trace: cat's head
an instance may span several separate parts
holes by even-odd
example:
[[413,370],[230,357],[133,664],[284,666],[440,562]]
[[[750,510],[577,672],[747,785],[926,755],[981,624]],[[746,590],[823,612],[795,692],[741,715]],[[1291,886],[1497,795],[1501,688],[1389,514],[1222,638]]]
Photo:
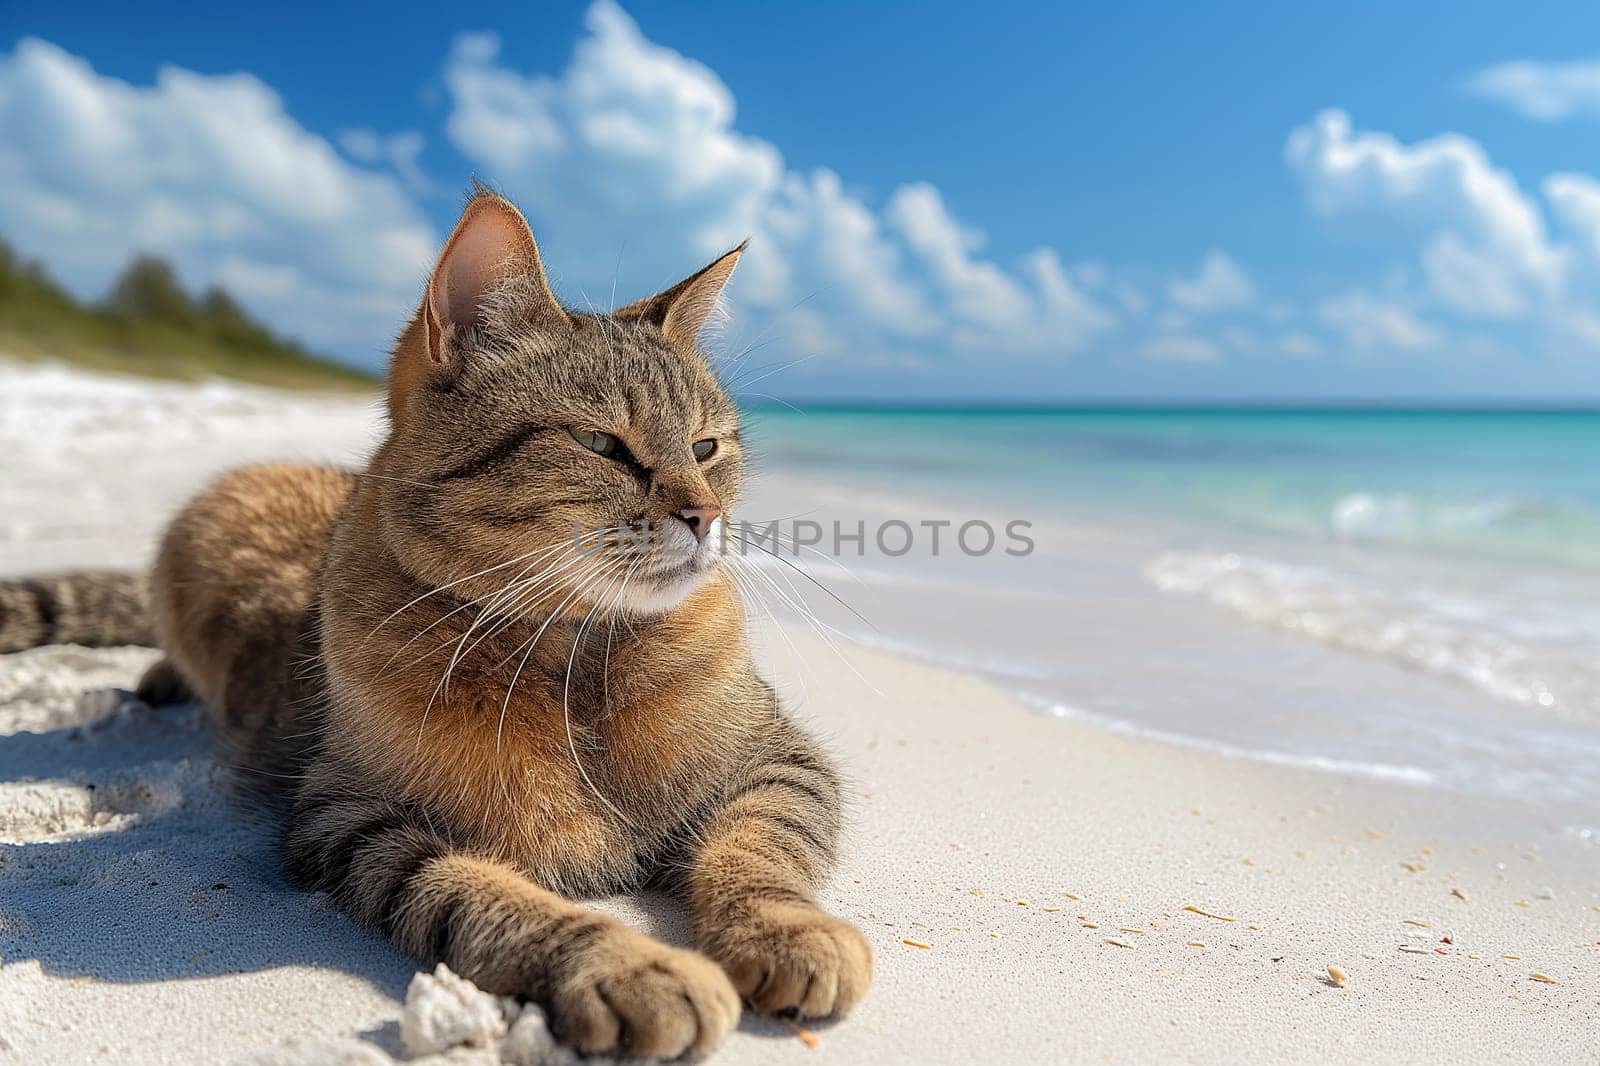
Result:
[[520,581],[525,604],[543,613],[585,607],[653,615],[670,609],[704,583],[721,562],[728,518],[737,501],[743,466],[739,414],[696,342],[742,252],[742,245],[666,291],[607,314],[565,309],[552,294],[531,229],[514,204],[480,188],[468,203],[429,280],[420,308],[396,346],[389,381],[390,438],[374,460],[367,489],[380,500],[383,535],[391,551],[418,578],[471,600]]

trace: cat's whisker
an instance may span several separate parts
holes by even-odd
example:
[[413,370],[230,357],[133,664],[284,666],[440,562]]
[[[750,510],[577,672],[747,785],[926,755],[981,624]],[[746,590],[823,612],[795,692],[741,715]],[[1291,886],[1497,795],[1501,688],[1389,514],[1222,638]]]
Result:
[[[570,691],[572,670],[578,650],[591,619],[609,594],[612,585],[608,584],[577,629],[567,663],[562,700],[564,724],[569,751],[580,776],[595,796],[625,822],[632,825],[634,821],[604,795],[591,779],[577,751],[571,722],[570,703]],[[627,580],[645,560],[641,558],[634,561],[622,576],[624,590]]]
[[[527,615],[561,586],[561,579],[584,562],[582,558],[571,558],[561,562],[508,590],[491,609],[487,608],[467,629],[456,642],[456,650],[452,657],[449,670],[469,656],[478,647],[523,620]],[[468,646],[467,641],[472,638],[478,626],[485,622],[489,623],[482,634]]]
[[563,614],[570,603],[585,591],[595,586],[606,573],[613,573],[623,560],[602,560],[593,573],[585,576],[572,589],[533,635],[524,645],[519,645],[495,667],[505,666],[517,655],[517,651],[523,651],[523,656],[506,689],[506,698],[501,704],[501,718],[494,734],[494,751],[499,752],[502,731],[506,726],[506,711],[517,685],[517,681],[542,636]]
[[[581,577],[578,584],[543,624],[528,644],[527,649],[508,687],[496,733],[496,755],[500,752],[502,734],[507,708],[521,672],[544,630],[561,616],[571,599],[596,582],[600,576],[613,569],[607,564],[612,561],[601,557],[594,574]],[[537,607],[559,591],[559,581],[550,581],[530,599],[525,598],[519,603],[511,606],[509,614],[482,636],[462,655],[463,659],[485,641],[521,621]],[[497,762],[494,768],[495,777],[502,795],[508,804],[514,803],[503,769]],[[595,555],[584,553],[577,558],[564,562],[557,577],[562,576],[574,566],[594,560]],[[494,669],[502,668],[523,648],[519,645],[512,653],[500,662]],[[595,534],[615,531],[613,526],[599,530]]]
[[[511,598],[521,596],[523,590],[526,586],[519,582],[513,587],[509,587],[473,617],[467,627],[454,643],[454,649],[441,674],[437,690],[442,693],[442,698],[448,703],[451,678],[457,666],[464,657],[463,653],[467,642],[471,638],[478,627],[487,621],[497,618],[496,612]],[[531,583],[537,586],[539,582],[535,581]]]
[[809,508],[802,512],[797,512],[787,516],[782,516],[774,518],[757,520],[741,519],[742,524],[746,526],[765,525],[774,525],[808,517],[820,512],[821,506]]
[[728,368],[728,372],[736,373],[748,359],[758,351],[776,342],[779,338],[775,337],[762,340],[759,336],[756,341],[746,346],[731,360],[731,364]]
[[609,664],[616,625],[619,615],[617,609],[623,602],[627,586],[634,572],[646,560],[642,557],[633,564],[625,576],[616,598],[608,625],[607,641],[602,663],[601,677],[602,681],[602,693],[601,716],[609,716]]
[[[814,513],[815,509],[800,515],[772,520],[767,525],[767,529],[748,546],[764,548],[759,542],[770,536],[782,547],[790,547],[796,550],[805,550],[840,569],[863,588],[867,587],[866,583],[847,565],[837,558],[806,544],[801,543],[791,535],[785,534],[775,527],[779,524]],[[743,523],[746,529],[763,524],[758,522]],[[742,536],[730,532],[730,536]]]
[[[457,648],[434,688],[419,723],[417,744],[421,745],[432,706],[442,696],[448,702],[448,684],[452,673],[461,660],[492,634],[487,633],[463,653],[462,646],[484,619],[510,607],[514,613],[499,622],[493,632],[497,633],[521,620],[529,609],[545,599],[560,586],[558,579],[583,559],[562,561],[558,555],[556,561],[547,563],[541,572],[525,579],[519,575],[496,592],[479,598],[492,600],[475,618],[457,642]],[[606,527],[583,535],[571,544],[564,541],[543,552],[540,558],[522,570],[522,574],[555,553],[580,546],[587,540],[612,531],[613,527]],[[418,665],[451,642],[447,640],[438,647],[420,657],[411,665]],[[543,587],[531,604],[525,598]]]
[[610,301],[607,313],[607,321],[609,317],[615,310],[616,289],[621,260],[626,247],[625,240],[619,248],[614,265],[613,276],[611,286]]
[[506,714],[518,680],[529,658],[543,635],[556,620],[560,618],[569,604],[604,575],[609,567],[619,565],[619,561],[607,560],[598,565],[594,574],[588,576],[572,590],[526,644],[526,650],[507,688],[496,730],[496,754],[500,751]]
[[[558,545],[544,551],[540,557],[529,562],[515,577],[495,591],[462,603],[424,627],[396,649],[377,676],[382,677],[400,654],[423,636],[457,614],[501,595],[509,588],[522,581],[530,569],[559,549],[562,545]],[[409,665],[414,666],[423,661],[420,659],[412,661]]]
[[[780,638],[788,648],[792,657],[803,667],[797,674],[803,699],[809,698],[809,690],[804,679],[805,673],[809,671],[809,660],[797,647],[775,615],[761,590],[746,583],[732,565],[723,568],[722,572],[738,590],[741,601],[747,601],[751,608],[765,615],[769,628],[777,632]],[[773,715],[778,716],[779,711],[775,705]],[[737,561],[750,566],[747,561],[741,559]]]
[[755,339],[733,358],[733,365],[728,368],[735,372],[753,350],[761,346],[768,333],[772,332],[785,318],[815,298],[822,290],[816,289],[805,295],[769,321],[757,335]]
[[[848,633],[831,623],[824,621],[801,593],[798,587],[781,571],[775,571],[777,577],[760,567],[750,563],[752,572],[767,584],[786,606],[798,613],[815,628],[823,629],[847,641],[853,639]],[[789,591],[786,593],[776,584],[779,579]]]
[[[787,629],[777,618],[765,590],[751,583],[751,594],[760,611],[764,613],[768,624],[768,629],[777,633],[779,638],[788,650],[792,660],[799,667],[792,672],[799,684],[803,701],[809,698],[809,687],[805,679],[811,668],[811,661],[790,636]],[[775,705],[774,710],[775,717],[781,713]]]
[[749,396],[772,401],[785,407],[797,414],[803,415],[807,413],[794,404],[779,397],[769,394],[760,392],[740,391],[740,397]]
[[743,545],[757,548],[799,574],[849,612],[864,624],[877,631],[878,627],[842,598],[824,585],[808,572],[780,554],[769,549],[757,541],[751,540],[736,532],[729,533]]
[[[519,613],[509,620],[510,625],[523,620],[533,607],[547,599],[552,590],[546,590],[538,593],[533,603],[524,602],[517,605]],[[601,562],[618,561],[626,561],[627,557],[605,556],[587,554],[564,565],[563,572],[580,563],[597,560]],[[519,645],[507,657],[501,660],[496,667],[503,666],[521,650],[523,646]],[[508,626],[501,624],[501,631]]]
[[394,618],[431,597],[449,589],[523,561],[540,551],[536,549],[525,554],[504,562],[487,567],[477,572],[431,589],[389,614],[374,627],[361,642],[363,646],[380,629]]
[[[506,614],[490,626],[482,636],[463,652],[461,647],[481,619],[476,620],[462,637],[442,679],[448,700],[448,679],[458,660],[464,660],[480,645],[524,619],[534,609],[559,590],[561,578],[576,566],[587,562],[594,556],[582,550],[583,543],[591,538],[615,531],[616,527],[605,527],[579,537],[569,548],[580,549],[577,557],[552,564],[506,601],[501,608]],[[496,754],[500,751],[501,733],[509,700],[517,680],[515,673],[503,704],[496,740]],[[498,764],[495,769],[498,785],[507,802],[511,802],[509,787]],[[545,624],[553,622],[564,606],[564,602]],[[507,656],[495,669],[501,668],[510,660]],[[517,674],[528,659],[526,654]],[[534,649],[529,645],[528,654]]]
[[[494,621],[478,639],[460,653],[460,659],[465,660],[478,647],[526,620],[538,607],[560,591],[562,579],[574,568],[588,561],[587,557],[567,561],[560,570],[537,584],[533,584],[516,594],[514,601],[509,603],[503,616]],[[502,667],[521,650],[521,645],[497,664],[496,668]],[[462,639],[471,635],[470,631]]]
[[729,391],[736,391],[740,388],[757,383],[769,377],[820,357],[823,353],[813,353],[772,366],[764,366],[760,368],[763,372],[756,377],[747,381],[738,376],[726,383]]
[[[477,599],[461,605],[420,632],[407,642],[407,646],[425,633],[460,611],[480,604],[484,605],[461,638],[449,638],[410,661],[406,668],[413,668],[421,665],[453,642],[457,642],[458,647],[486,617],[493,617],[511,599],[551,576],[557,563],[547,563],[546,568],[539,573],[530,577],[524,576],[539,560],[525,567],[517,576],[498,589]],[[432,700],[424,713],[424,725]]]
[[841,662],[876,695],[883,696],[882,692],[863,675],[840,649],[829,634],[834,634],[847,641],[853,639],[850,635],[819,618],[793,584],[780,571],[779,573],[794,595],[792,599],[781,590],[771,575],[745,560],[752,572],[766,582],[783,603],[805,620]]
[[[604,527],[585,534],[571,542],[563,540],[542,551],[537,559],[499,589],[472,602],[491,601],[484,606],[485,613],[492,615],[499,612],[521,592],[565,568],[569,562],[560,558],[562,553],[577,549],[583,555],[592,554],[591,550],[584,547],[584,542],[611,532],[613,527]],[[528,575],[528,570],[542,562],[545,567],[536,574]]]
[[[456,648],[437,681],[423,716],[423,726],[434,702],[441,697],[448,703],[449,695],[449,683],[454,670],[464,658],[462,649],[467,639],[471,637],[477,626],[491,615],[486,611],[476,616],[464,633],[454,641]],[[545,591],[536,597],[536,602],[541,602],[560,588],[559,582],[552,578],[546,584]],[[505,624],[513,624],[522,617],[523,613],[520,609],[517,614],[505,620]],[[481,643],[481,639],[473,645],[474,650]],[[440,648],[452,642],[447,640]],[[527,604],[530,607],[537,604]]]
[[[476,617],[458,642],[443,679],[445,699],[448,699],[449,679],[457,664],[486,640],[513,625],[525,615],[526,609],[542,602],[546,595],[541,589],[553,589],[559,587],[559,579],[584,559],[582,542],[609,530],[597,530],[592,534],[586,534],[571,545],[562,545],[567,550],[577,550],[581,554],[576,558],[563,561],[557,556],[557,562],[549,564],[544,571],[523,583],[522,588],[499,599]],[[491,623],[483,636],[463,651],[465,644],[480,623],[495,616],[496,612],[505,612],[505,618]]]

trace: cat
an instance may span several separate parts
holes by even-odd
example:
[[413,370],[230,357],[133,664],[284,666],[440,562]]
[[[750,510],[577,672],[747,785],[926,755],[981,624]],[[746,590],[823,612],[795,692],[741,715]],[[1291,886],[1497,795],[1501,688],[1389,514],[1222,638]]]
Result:
[[[742,1005],[809,1018],[845,1014],[863,998],[871,978],[872,952],[860,931],[819,908],[815,894],[834,862],[841,826],[841,779],[827,754],[789,718],[751,660],[741,602],[724,562],[726,521],[738,503],[745,458],[739,413],[697,343],[744,249],[742,245],[662,293],[606,314],[569,310],[552,294],[529,223],[507,198],[476,187],[392,353],[387,392],[389,433],[362,473],[299,464],[258,466],[227,473],[188,504],[166,530],[148,586],[148,616],[139,579],[100,574],[0,584],[0,651],[56,639],[143,640],[152,626],[163,654],[138,686],[146,703],[203,700],[258,802],[282,810],[290,874],[426,963],[444,962],[485,989],[542,1003],[556,1035],[582,1052],[667,1057],[709,1051],[736,1024]],[[668,946],[573,900],[649,885],[675,891],[688,903],[697,951]]]

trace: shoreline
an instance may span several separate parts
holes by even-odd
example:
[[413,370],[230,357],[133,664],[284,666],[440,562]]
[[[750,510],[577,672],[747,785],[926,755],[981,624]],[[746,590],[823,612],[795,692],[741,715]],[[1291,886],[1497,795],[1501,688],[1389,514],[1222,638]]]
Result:
[[[1265,546],[1224,530],[1129,523],[1125,529],[1081,516],[1070,523],[1039,522],[1039,553],[1024,559],[847,556],[838,567],[794,555],[763,568],[800,589],[825,624],[866,644],[935,665],[954,665],[992,681],[1043,712],[1240,757],[1433,784],[1463,795],[1531,797],[1566,808],[1575,832],[1592,827],[1600,789],[1599,674],[1586,650],[1600,619],[1578,585],[1557,600],[1540,601],[1542,585],[1490,568],[1480,578],[1494,596],[1480,600],[1449,584],[1436,585],[1386,554],[1375,576],[1347,564],[1362,557],[1360,544]],[[922,518],[902,492],[884,502],[853,492],[820,492],[804,477],[785,474],[759,489],[758,503],[780,500],[819,519]],[[836,592],[848,597],[871,619],[866,626],[828,601]],[[828,587],[823,596],[783,571],[796,568]],[[1175,559],[1204,578],[1171,579]]]

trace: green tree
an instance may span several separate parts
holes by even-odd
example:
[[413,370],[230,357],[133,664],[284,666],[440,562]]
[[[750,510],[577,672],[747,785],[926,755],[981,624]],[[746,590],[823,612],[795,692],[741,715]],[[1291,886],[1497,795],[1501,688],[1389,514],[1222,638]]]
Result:
[[260,349],[279,348],[287,350],[293,347],[274,336],[268,329],[254,321],[230,294],[220,287],[212,286],[201,296],[199,308],[215,335],[224,342],[233,345]]
[[147,255],[134,257],[118,277],[107,301],[109,309],[128,318],[161,320],[176,323],[191,321],[197,316],[197,309],[177,278],[173,268],[162,259]]
[[51,279],[40,264],[21,257],[9,243],[0,239],[0,303],[28,302],[41,308],[70,308],[74,305],[71,297]]

